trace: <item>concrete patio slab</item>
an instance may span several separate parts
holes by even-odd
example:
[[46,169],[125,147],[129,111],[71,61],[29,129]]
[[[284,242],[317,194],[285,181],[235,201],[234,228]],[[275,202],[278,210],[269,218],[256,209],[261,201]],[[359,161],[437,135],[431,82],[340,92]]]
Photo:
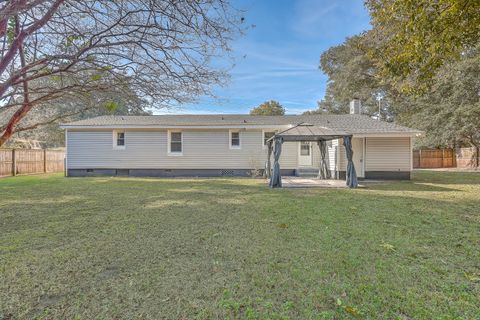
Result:
[[[335,179],[323,180],[313,177],[309,178],[309,177],[283,176],[282,177],[282,187],[285,188],[347,188],[345,180],[337,180]],[[358,188],[368,188],[369,185],[389,183],[393,181],[385,180],[381,180],[367,179],[365,180],[359,180]],[[270,180],[266,179],[267,186]]]
[[282,184],[284,188],[312,188],[316,187],[331,188],[347,188],[346,184],[344,180],[321,180],[316,178],[294,177],[282,177]]

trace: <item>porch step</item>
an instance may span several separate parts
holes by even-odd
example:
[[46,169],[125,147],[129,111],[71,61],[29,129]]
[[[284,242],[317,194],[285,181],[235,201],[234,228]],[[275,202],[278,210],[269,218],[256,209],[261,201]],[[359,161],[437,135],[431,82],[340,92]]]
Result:
[[298,168],[296,171],[296,176],[301,177],[317,177],[319,172],[319,170],[315,168]]

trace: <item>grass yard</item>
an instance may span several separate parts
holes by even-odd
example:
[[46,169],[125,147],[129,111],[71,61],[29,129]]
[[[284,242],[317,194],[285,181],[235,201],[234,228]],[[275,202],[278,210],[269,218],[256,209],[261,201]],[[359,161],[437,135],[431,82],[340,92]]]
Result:
[[64,178],[58,175],[22,177],[0,179],[0,318],[9,319],[94,319],[204,319],[219,318],[276,319],[480,319],[480,173],[432,172],[417,172],[413,181],[373,185],[365,189],[267,189],[262,180],[232,179]]

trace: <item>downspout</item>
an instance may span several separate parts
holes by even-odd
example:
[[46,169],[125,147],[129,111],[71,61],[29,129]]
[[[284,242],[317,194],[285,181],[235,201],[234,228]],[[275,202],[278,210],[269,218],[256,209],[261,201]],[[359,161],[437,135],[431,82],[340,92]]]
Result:
[[363,145],[362,164],[362,168],[363,178],[366,179],[366,147],[367,143],[366,141],[366,137],[364,137],[363,140]]
[[66,127],[65,132],[65,144],[64,161],[64,176],[67,177],[68,177],[68,155],[67,157],[68,149],[68,137],[67,139],[68,134],[68,130]]

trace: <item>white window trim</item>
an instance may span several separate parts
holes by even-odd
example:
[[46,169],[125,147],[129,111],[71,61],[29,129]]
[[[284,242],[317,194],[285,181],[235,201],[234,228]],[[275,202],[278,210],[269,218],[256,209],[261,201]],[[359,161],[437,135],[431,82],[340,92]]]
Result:
[[[124,150],[126,149],[127,139],[127,135],[125,130],[113,130],[112,137],[112,145],[114,150]],[[124,145],[122,146],[117,145],[117,134],[123,132],[124,134]]]
[[[229,132],[229,148],[235,150],[241,149],[242,143],[242,134],[240,130],[234,130],[230,129]],[[232,133],[236,133],[238,132],[239,134],[239,145],[237,146],[233,146],[232,143]]]
[[278,130],[271,129],[273,130],[268,130],[268,129],[266,130],[262,130],[261,142],[262,146],[263,149],[267,149],[267,145],[265,143],[264,145],[265,133],[270,132],[274,132],[276,135],[277,131]]
[[[183,156],[184,144],[184,136],[183,131],[179,130],[168,130],[168,156]],[[172,152],[171,149],[171,134],[174,133],[179,133],[177,132],[181,133],[181,143],[182,151],[180,152]]]

